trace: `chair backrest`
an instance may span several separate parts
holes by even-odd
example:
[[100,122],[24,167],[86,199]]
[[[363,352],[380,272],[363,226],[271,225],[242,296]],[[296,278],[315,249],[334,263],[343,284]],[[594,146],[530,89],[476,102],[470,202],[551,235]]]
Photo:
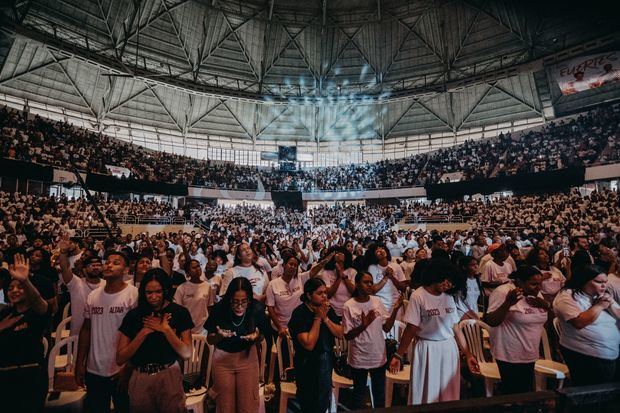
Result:
[[206,336],[199,334],[192,334],[192,353],[189,359],[183,363],[183,374],[186,375],[200,373],[205,347],[207,343],[206,340]]
[[458,327],[464,337],[469,350],[476,358],[480,362],[485,362],[483,347],[482,327],[487,325],[477,320],[469,319],[461,321],[458,325]]
[[340,356],[343,354],[347,353],[348,349],[348,342],[345,338],[340,339],[335,337],[334,352],[336,356]]
[[46,357],[48,352],[49,346],[48,340],[44,337],[42,339],[43,349],[43,353],[44,357]]
[[215,346],[207,343],[207,347],[209,352],[208,356],[207,367],[205,378],[205,387],[209,389],[210,383],[213,357],[215,348]]
[[65,330],[69,331],[69,325],[71,321],[72,317],[68,316],[69,317],[63,318],[63,319],[58,325],[55,332],[55,343],[53,344],[57,344],[62,338],[62,334],[63,330]]
[[394,324],[390,331],[386,334],[388,338],[392,338],[400,342],[401,337],[404,331],[405,326],[403,322],[396,320],[395,320]]
[[553,324],[556,334],[557,334],[559,338],[562,334],[561,324],[559,318],[557,317],[556,316],[553,320]]
[[278,368],[282,379],[285,377],[285,369],[293,367],[294,349],[292,340],[287,334],[286,339],[286,344],[289,350],[288,365],[284,366],[283,358],[282,353],[282,337],[279,335],[276,341],[276,345],[278,364]]
[[64,306],[62,314],[62,318],[63,320],[67,318],[69,316],[70,306],[70,302]]
[[543,356],[545,360],[552,360],[552,355],[550,347],[550,345],[547,332],[545,328],[543,326],[542,331],[541,341],[543,349]]
[[62,349],[66,348],[65,354],[67,358],[66,365],[60,369],[66,372],[74,372],[77,358],[78,346],[78,336],[74,335],[61,340],[55,344],[50,352],[48,360],[48,377],[49,383],[48,387],[50,391],[54,391],[54,378],[56,370],[56,359],[60,354]]

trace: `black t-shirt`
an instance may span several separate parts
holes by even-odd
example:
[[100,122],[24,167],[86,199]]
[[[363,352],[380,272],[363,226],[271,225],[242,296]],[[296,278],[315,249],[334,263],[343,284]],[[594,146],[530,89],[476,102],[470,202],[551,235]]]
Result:
[[48,280],[53,284],[58,283],[59,279],[59,277],[57,271],[52,268],[44,268],[35,272],[35,274],[44,278]]
[[[45,314],[40,315],[30,309],[23,313],[23,318],[10,328],[0,332],[0,367],[15,366],[36,363],[42,364],[44,359],[42,339],[51,318],[50,308]],[[15,307],[7,307],[0,311],[0,321],[10,315],[14,316],[19,314]]]
[[[319,337],[313,350],[311,351],[306,350],[297,339],[298,334],[310,331],[315,317],[315,313],[309,309],[305,303],[301,303],[293,312],[290,320],[288,326],[293,342],[295,350],[294,363],[296,367],[303,365],[306,361],[324,353],[332,353],[334,346],[334,336],[323,322],[321,323]],[[331,306],[326,316],[334,323],[338,323],[338,317]]]
[[[150,363],[155,363],[168,364],[173,362],[178,359],[178,355],[161,332],[152,332],[146,338],[134,355],[131,359],[133,366],[143,366]],[[160,316],[164,313],[172,314],[169,324],[179,337],[183,331],[190,330],[194,326],[189,312],[186,308],[175,303],[170,304],[154,315]],[[152,311],[140,308],[136,308],[129,311],[124,318],[119,329],[125,336],[133,340],[136,336],[143,326],[142,318],[151,315]]]
[[53,283],[48,279],[38,274],[30,275],[30,280],[34,287],[37,289],[44,300],[49,300],[55,297],[56,294]]
[[238,317],[233,314],[232,309],[223,302],[215,304],[213,309],[203,327],[210,333],[217,333],[217,327],[223,330],[229,330],[235,332],[235,336],[229,338],[225,338],[215,345],[217,348],[230,353],[236,353],[242,351],[248,350],[254,343],[243,340],[239,337],[251,334],[257,328],[262,335],[266,334],[268,325],[265,313],[265,307],[261,302],[253,301],[252,306],[248,308],[244,316]]

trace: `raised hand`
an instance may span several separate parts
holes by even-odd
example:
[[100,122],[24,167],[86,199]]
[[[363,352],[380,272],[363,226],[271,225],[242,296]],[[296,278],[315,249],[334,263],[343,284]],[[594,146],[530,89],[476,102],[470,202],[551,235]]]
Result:
[[63,235],[59,241],[57,245],[57,247],[59,250],[60,254],[68,254],[70,250],[70,241],[67,235]]
[[25,258],[22,254],[14,254],[14,262],[9,268],[10,275],[15,279],[21,281],[27,281],[30,271],[29,260]]
[[595,299],[593,306],[594,305],[601,307],[604,311],[605,310],[610,307],[613,301],[611,297],[607,294],[604,294]]

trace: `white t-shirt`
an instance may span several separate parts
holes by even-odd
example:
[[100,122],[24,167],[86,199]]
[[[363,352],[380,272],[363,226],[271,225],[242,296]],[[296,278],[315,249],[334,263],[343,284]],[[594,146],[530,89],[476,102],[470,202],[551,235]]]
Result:
[[[583,293],[577,292],[572,297],[572,290],[566,289],[559,292],[553,302],[554,311],[560,322],[561,329],[560,344],[569,349],[579,353],[598,358],[610,360],[616,359],[619,355],[620,337],[620,322],[607,311],[603,311],[593,323],[581,329],[577,329],[567,322],[577,317],[592,306],[593,298]],[[618,303],[611,304],[618,310]]]
[[178,286],[174,296],[174,302],[187,308],[190,313],[194,326],[192,329],[192,334],[198,334],[204,331],[204,324],[209,316],[208,307],[214,305],[212,288],[210,283],[205,281],[198,283],[187,281]]
[[116,355],[119,336],[119,328],[125,315],[132,309],[136,307],[138,298],[138,289],[128,283],[123,290],[114,294],[108,294],[103,287],[96,289],[88,295],[84,312],[84,319],[91,319],[91,341],[87,364],[87,371],[100,376],[109,377],[119,372],[121,367],[116,364]]
[[415,261],[410,262],[404,261],[400,263],[400,265],[403,271],[403,273],[406,279],[409,280],[411,279],[411,275],[415,266]]
[[[544,309],[533,307],[523,298],[510,308],[506,317],[500,325],[491,329],[490,335],[491,351],[494,358],[503,361],[513,363],[531,363],[539,359],[539,349],[543,329],[548,317]],[[507,283],[496,288],[489,298],[489,305],[488,312],[492,312],[498,309],[504,302],[509,291],[516,288],[513,283]],[[543,298],[540,292],[537,297]]]
[[272,281],[274,279],[282,276],[284,269],[282,263],[278,263],[276,266],[272,267],[271,276]]
[[467,311],[472,311],[478,314],[478,302],[480,295],[480,291],[477,280],[475,278],[471,278],[467,277],[466,284],[467,293],[466,297],[462,301],[467,313]]
[[231,281],[235,278],[242,277],[248,279],[252,285],[253,293],[256,295],[264,295],[269,281],[267,274],[263,271],[258,269],[252,265],[248,266],[249,267],[237,266],[231,268],[226,271],[222,279],[222,285],[220,291],[220,296],[224,296]]
[[302,273],[292,279],[289,283],[285,282],[281,277],[273,279],[269,282],[266,292],[266,306],[274,307],[278,322],[282,327],[286,327],[292,315],[293,310],[301,304],[300,298],[303,293],[303,287],[308,278],[308,273]]
[[201,277],[211,285],[211,292],[213,297],[212,301],[216,304],[219,300],[218,290],[219,291],[220,290],[222,283],[222,276],[217,274],[215,274],[209,279],[207,279],[204,275]]
[[608,277],[607,290],[612,296],[616,302],[620,304],[620,276],[619,278],[616,274],[610,273],[609,272]]
[[267,274],[271,272],[272,272],[272,268],[268,261],[263,257],[259,257],[256,262]]
[[78,277],[74,275],[70,281],[66,285],[70,294],[71,312],[70,335],[79,335],[79,332],[83,323],[85,306],[88,295],[93,291],[98,288],[104,287],[106,283],[103,279],[97,284],[88,283],[85,279]]
[[[387,280],[386,284],[375,295],[381,299],[387,311],[390,312],[398,300],[400,292],[391,280]],[[383,274],[387,267],[383,267],[377,264],[369,265],[368,271],[373,277],[373,281],[375,284],[380,282],[383,278]],[[402,268],[397,264],[389,261],[388,266],[393,268],[394,276],[398,281],[404,281],[405,277]]]
[[435,341],[442,341],[454,337],[453,326],[460,321],[457,312],[456,304],[452,296],[444,293],[438,296],[433,295],[427,291],[424,287],[420,287],[411,294],[403,319],[404,322],[420,327],[418,335],[420,339]]
[[386,246],[388,249],[392,258],[396,258],[401,256],[401,246],[398,242],[394,243],[393,244],[391,241],[386,243]]
[[[351,297],[351,294],[347,288],[343,279],[335,293],[330,299],[330,304],[333,308],[336,314],[340,317],[342,317],[344,303],[348,301]],[[325,283],[328,289],[336,282],[337,275],[335,270],[322,270],[319,275],[319,276]],[[344,271],[349,280],[353,282],[356,272],[352,267]]]
[[386,363],[386,351],[383,325],[389,317],[387,311],[378,297],[370,296],[370,300],[366,302],[359,302],[352,298],[344,304],[342,326],[345,334],[362,324],[362,313],[367,314],[373,310],[376,314],[376,318],[363,332],[354,339],[349,341],[348,354],[348,363],[352,368],[367,369],[376,368],[382,366]]
[[511,273],[511,266],[505,261],[501,266],[493,261],[489,261],[482,270],[481,277],[481,281],[486,282],[499,282],[504,283],[509,281],[509,276]]
[[200,252],[197,252],[195,255],[190,253],[190,255],[189,253],[191,259],[196,260],[200,263],[200,267],[203,268],[204,268],[208,261],[204,254]]
[[556,267],[552,266],[547,270],[539,269],[543,275],[548,272],[551,273],[551,278],[543,280],[541,287],[541,293],[548,295],[553,295],[557,294],[564,285],[566,279],[562,272]]

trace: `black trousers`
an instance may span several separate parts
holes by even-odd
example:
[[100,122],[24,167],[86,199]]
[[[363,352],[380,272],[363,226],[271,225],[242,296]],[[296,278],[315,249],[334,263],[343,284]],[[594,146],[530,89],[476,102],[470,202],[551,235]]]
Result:
[[126,413],[129,409],[129,399],[126,391],[121,391],[119,387],[119,381],[118,376],[106,377],[86,372],[85,377],[85,383],[87,388],[87,392],[85,402],[85,412],[92,413],[110,413],[110,402],[113,400],[116,412]]
[[535,363],[512,363],[496,360],[499,369],[501,380],[501,386],[502,394],[510,394],[530,392],[534,390],[534,369]]
[[360,409],[364,407],[364,398],[366,391],[368,374],[370,374],[371,384],[371,388],[374,404],[374,408],[380,408],[385,406],[385,398],[386,364],[380,367],[371,369],[361,369],[351,368],[353,384],[352,401],[352,409]]
[[0,410],[8,412],[31,412],[38,413],[43,412],[48,388],[47,374],[43,367],[37,366],[0,372],[0,398],[2,401],[2,406]]
[[322,353],[304,361],[302,364],[298,359],[295,364],[297,391],[296,397],[301,409],[302,413],[324,413],[330,406],[332,391],[332,376],[333,366],[331,353]]
[[570,372],[570,378],[572,386],[580,386],[600,384],[614,382],[617,363],[617,360],[610,360],[602,359],[586,355],[560,346],[560,349]]

